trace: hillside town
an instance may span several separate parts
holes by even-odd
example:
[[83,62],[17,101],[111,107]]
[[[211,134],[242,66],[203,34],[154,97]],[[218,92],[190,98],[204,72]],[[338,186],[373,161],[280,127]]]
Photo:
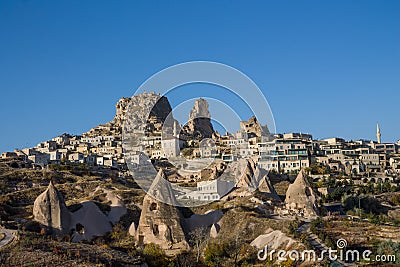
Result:
[[[240,121],[240,129],[235,133],[229,133],[221,134],[214,131],[209,120],[208,103],[203,99],[198,99],[191,113],[199,113],[207,121],[206,125],[196,125],[196,119],[192,119],[193,115],[189,115],[189,123],[179,131],[175,130],[174,138],[162,138],[162,123],[159,118],[151,118],[151,134],[143,138],[143,150],[153,162],[179,156],[184,156],[193,159],[205,159],[209,158],[218,159],[227,163],[255,156],[258,160],[259,167],[272,172],[283,174],[296,174],[302,169],[309,169],[312,165],[326,166],[331,173],[342,174],[353,178],[364,177],[364,181],[385,181],[396,182],[394,178],[400,175],[400,140],[396,143],[382,143],[380,126],[376,125],[376,140],[346,140],[336,137],[319,140],[315,140],[311,134],[297,133],[274,134],[269,132],[267,126],[260,125],[256,118],[252,117],[247,121]],[[119,170],[121,174],[126,172],[127,168],[122,145],[122,123],[130,98],[123,98],[116,104],[116,115],[113,121],[104,125],[100,125],[81,135],[75,135],[63,134],[50,140],[42,142],[31,148],[17,149],[11,152],[3,152],[0,157],[7,159],[17,158],[23,161],[24,167],[43,169],[53,164],[85,164],[99,169],[110,169]],[[206,132],[205,137],[209,137],[209,142],[199,142],[197,138],[193,138],[193,131]],[[155,93],[148,93],[141,96],[132,97],[146,102],[148,97],[156,97]]]
[[[240,122],[238,132],[221,134],[213,129],[207,100],[200,98],[195,101],[186,124],[182,125],[171,116],[172,109],[166,97],[150,92],[118,100],[115,118],[80,135],[63,134],[36,146],[2,153],[0,161],[1,174],[0,222],[4,229],[0,231],[7,239],[0,246],[5,252],[0,260],[9,264],[21,264],[13,255],[17,252],[22,258],[33,257],[35,263],[43,259],[26,248],[39,236],[47,236],[51,246],[40,241],[35,241],[36,251],[52,250],[52,261],[61,262],[68,258],[80,263],[84,261],[80,256],[72,255],[61,247],[70,247],[84,254],[88,262],[125,262],[127,266],[164,266],[186,258],[195,263],[182,266],[216,266],[222,257],[227,261],[227,266],[235,265],[238,261],[261,265],[256,251],[271,245],[273,249],[310,248],[319,251],[329,246],[334,248],[337,235],[344,233],[353,247],[366,247],[371,237],[382,246],[387,246],[387,238],[400,242],[400,200],[399,193],[400,171],[400,143],[381,143],[381,128],[376,124],[376,140],[346,140],[336,137],[316,141],[310,133],[272,133],[254,117]],[[237,258],[219,254],[219,245],[236,252]],[[346,263],[324,256],[323,262],[354,266],[356,260]],[[151,111],[141,125],[131,123],[147,113],[139,109]],[[322,266],[303,259],[294,262],[308,266]],[[278,264],[286,263],[293,267],[294,261],[277,260]],[[358,230],[348,233],[343,225]],[[361,233],[365,228],[371,229],[369,234]],[[204,242],[204,247],[199,247],[198,242]],[[107,252],[99,250],[100,244]],[[88,245],[82,250],[81,244]]]

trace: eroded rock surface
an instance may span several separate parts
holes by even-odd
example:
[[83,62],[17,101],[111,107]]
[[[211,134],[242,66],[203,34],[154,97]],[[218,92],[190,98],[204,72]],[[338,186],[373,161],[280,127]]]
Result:
[[177,203],[172,189],[169,183],[165,179],[164,173],[160,169],[150,189],[148,194],[144,197],[142,210],[138,226],[135,233],[136,235],[135,239],[138,244],[143,244],[154,243],[159,245],[169,254],[174,254],[180,252],[178,251],[189,249],[189,245],[186,241],[184,231],[181,224],[183,219],[178,209],[174,206],[166,204],[164,203]]
[[50,182],[48,188],[41,194],[37,197],[34,203],[33,210],[34,220],[54,230],[59,233],[63,233],[64,234],[69,232],[71,225],[71,215],[65,204],[64,199],[62,195],[55,187],[52,182]]
[[285,205],[287,209],[296,213],[303,215],[307,217],[310,216],[314,216],[318,215],[317,201],[316,196],[313,191],[306,177],[304,170],[302,170],[298,175],[295,181],[289,187],[286,194]]

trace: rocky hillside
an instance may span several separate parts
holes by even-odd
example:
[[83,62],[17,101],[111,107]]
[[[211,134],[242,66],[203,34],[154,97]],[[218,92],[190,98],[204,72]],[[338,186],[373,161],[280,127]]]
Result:
[[[148,119],[153,118],[152,122],[153,121],[159,122],[160,121],[165,121],[165,120],[172,110],[169,102],[167,98],[153,92],[148,93],[144,93],[139,95],[135,95],[130,98],[124,97],[119,100],[116,105],[116,114],[113,120],[107,123],[99,125],[93,128],[87,132],[82,135],[87,136],[94,137],[102,135],[104,136],[108,135],[112,135],[120,137],[122,134],[122,130],[123,122],[125,121],[128,109],[130,113],[135,113],[132,111],[136,111],[145,110],[142,108],[151,105],[153,105]],[[133,114],[139,116],[145,116],[145,114],[140,114]]]

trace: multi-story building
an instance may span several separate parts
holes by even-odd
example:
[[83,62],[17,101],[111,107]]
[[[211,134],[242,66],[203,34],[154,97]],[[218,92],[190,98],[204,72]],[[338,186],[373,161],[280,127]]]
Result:
[[393,154],[397,153],[397,145],[394,143],[369,143],[370,147],[376,152],[374,153],[383,154]]
[[161,141],[162,152],[165,157],[168,158],[175,157],[179,156],[180,152],[179,142],[179,138],[178,138],[174,136],[170,136],[172,137],[163,138]]
[[37,151],[31,155],[28,156],[28,159],[34,164],[38,165],[42,165],[43,166],[48,164],[50,159],[50,158],[49,154],[38,152]]
[[393,170],[400,174],[400,156],[394,156],[389,159],[390,165],[392,169]]
[[186,198],[203,201],[218,200],[219,200],[233,189],[235,185],[234,181],[224,181],[217,179],[215,180],[198,182],[197,185],[197,190],[189,193],[185,195]]
[[293,172],[298,171],[303,168],[306,168],[310,166],[310,151],[312,147],[312,138],[310,135],[298,134],[294,133],[279,136],[271,141],[263,143],[258,143],[258,150],[260,158],[259,165],[264,168],[270,170],[274,169],[275,171],[282,172]]
[[60,162],[62,158],[63,155],[64,154],[59,151],[57,149],[56,151],[52,151],[48,153],[49,155],[49,160],[52,162]]
[[76,152],[69,154],[68,157],[68,161],[75,163],[84,163],[85,157],[84,159],[84,154]]

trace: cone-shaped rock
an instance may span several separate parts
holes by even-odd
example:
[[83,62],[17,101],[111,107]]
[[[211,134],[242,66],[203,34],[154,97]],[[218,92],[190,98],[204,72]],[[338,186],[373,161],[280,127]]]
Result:
[[165,250],[167,254],[175,254],[182,250],[189,249],[189,245],[186,241],[184,232],[181,225],[182,216],[175,206],[167,204],[165,203],[177,203],[170,184],[165,178],[164,173],[160,169],[147,195],[144,197],[142,210],[138,226],[135,233],[135,239],[138,244],[143,244],[154,243],[159,245]]
[[219,234],[220,228],[219,224],[215,223],[217,224],[213,224],[211,227],[210,232],[210,237],[213,238],[217,238],[218,234]]
[[148,191],[148,195],[149,195],[158,201],[169,204],[173,206],[177,206],[177,201],[175,197],[174,192],[169,181],[165,178],[164,172],[160,169],[152,183]]
[[265,175],[261,181],[259,186],[258,189],[261,192],[267,197],[273,199],[277,201],[281,201],[281,199],[280,199],[268,176],[269,175]]
[[34,220],[42,224],[51,228],[59,233],[68,233],[70,229],[71,219],[71,215],[65,204],[63,197],[59,191],[55,187],[51,181],[48,188],[41,194],[35,199],[33,210]]
[[305,175],[304,170],[301,170],[293,184],[290,185],[288,189],[286,194],[285,205],[287,209],[304,215],[305,216],[314,216],[318,215],[318,211],[316,203],[316,197],[312,189],[307,180]]
[[250,188],[254,189],[258,187],[258,182],[259,172],[257,168],[257,163],[254,158],[250,158],[246,159],[242,159],[238,161],[239,163],[238,174],[235,176],[238,177],[237,181],[236,186],[242,188]]
[[136,227],[135,222],[132,222],[130,226],[128,231],[131,236],[135,236],[136,232]]

